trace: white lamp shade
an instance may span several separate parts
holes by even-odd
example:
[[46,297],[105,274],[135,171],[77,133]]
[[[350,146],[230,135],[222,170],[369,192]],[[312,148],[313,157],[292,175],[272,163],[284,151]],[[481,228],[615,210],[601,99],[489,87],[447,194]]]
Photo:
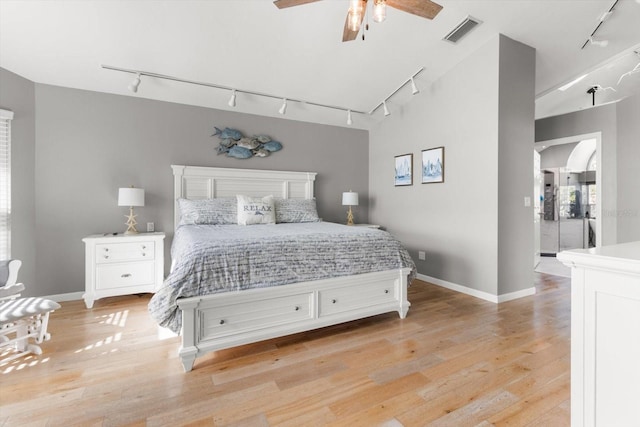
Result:
[[119,188],[118,201],[118,206],[144,206],[144,189],[130,187],[132,188]]
[[342,205],[349,206],[357,206],[359,203],[358,194],[357,192],[353,192],[349,191],[351,192],[343,192],[342,201]]

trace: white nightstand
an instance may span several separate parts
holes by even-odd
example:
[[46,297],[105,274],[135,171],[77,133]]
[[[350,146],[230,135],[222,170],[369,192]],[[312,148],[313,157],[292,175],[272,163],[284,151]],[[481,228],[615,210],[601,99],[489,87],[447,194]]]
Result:
[[83,296],[87,308],[91,308],[95,300],[106,297],[139,293],[153,292],[163,283],[164,269],[164,247],[163,242],[165,234],[160,232],[129,235],[120,234],[114,235],[92,235],[82,239],[85,244],[85,292]]
[[364,227],[376,229],[380,229],[381,227],[380,225],[372,224],[353,224],[353,226]]

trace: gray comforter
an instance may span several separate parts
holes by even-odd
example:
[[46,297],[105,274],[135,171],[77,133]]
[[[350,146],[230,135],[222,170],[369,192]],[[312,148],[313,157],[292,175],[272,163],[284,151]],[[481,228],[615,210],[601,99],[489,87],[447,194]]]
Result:
[[247,289],[273,286],[408,267],[411,268],[410,280],[415,276],[415,265],[409,254],[394,237],[384,231],[362,227],[352,227],[326,222],[241,226],[235,225],[182,225],[176,231],[171,249],[172,271],[149,303],[150,314],[160,325],[179,333],[181,326],[181,315],[177,305],[177,298],[206,295],[224,292],[235,292]]

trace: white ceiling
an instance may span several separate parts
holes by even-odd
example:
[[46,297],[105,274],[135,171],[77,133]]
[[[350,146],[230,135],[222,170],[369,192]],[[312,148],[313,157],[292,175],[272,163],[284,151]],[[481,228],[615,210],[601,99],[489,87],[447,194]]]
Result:
[[[632,52],[640,49],[640,0],[619,0],[612,15],[600,27],[596,37],[610,40],[606,48],[590,45],[580,49],[615,0],[438,0],[445,8],[432,22],[388,7],[387,20],[379,25],[372,22],[365,41],[340,42],[348,4],[347,0],[328,0],[280,10],[269,0],[100,0],[71,1],[67,0],[24,1],[0,0],[0,66],[35,82],[229,110],[230,91],[145,77],[136,95],[126,89],[133,75],[100,68],[102,64],[157,73],[190,80],[365,111],[370,111],[423,66],[425,70],[415,79],[422,92],[415,96],[428,96],[427,87],[461,60],[500,33],[536,48],[536,117],[543,117],[590,107],[592,98],[585,91],[596,84],[617,89],[596,92],[598,105],[640,91],[640,72],[626,78],[617,86],[618,77],[640,62],[640,57]],[[284,118],[346,126],[346,112],[290,102]],[[239,93],[234,111],[277,117],[280,100]],[[440,40],[468,14],[484,22],[456,45]],[[384,118],[381,109],[370,115],[353,114],[353,127],[367,129]],[[412,98],[407,86],[387,102],[392,114]],[[554,90],[588,71],[592,74],[565,92]]]

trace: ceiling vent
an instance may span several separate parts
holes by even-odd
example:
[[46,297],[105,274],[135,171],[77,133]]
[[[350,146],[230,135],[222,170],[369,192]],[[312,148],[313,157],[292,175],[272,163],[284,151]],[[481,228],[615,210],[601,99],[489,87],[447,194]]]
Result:
[[450,32],[442,39],[452,43],[456,43],[467,34],[474,28],[482,22],[479,20],[470,16],[468,16],[460,23]]

